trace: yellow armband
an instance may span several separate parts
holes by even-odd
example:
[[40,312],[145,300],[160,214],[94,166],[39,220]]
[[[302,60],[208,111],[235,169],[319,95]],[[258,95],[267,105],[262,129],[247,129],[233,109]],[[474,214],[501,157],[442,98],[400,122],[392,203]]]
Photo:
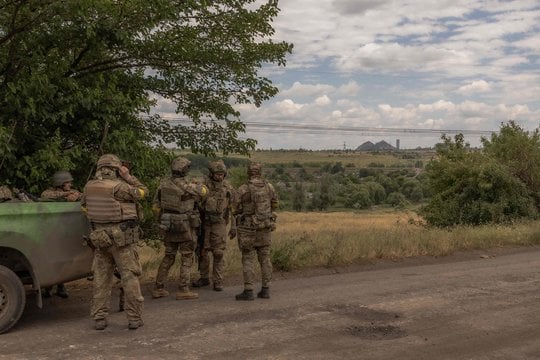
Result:
[[145,191],[143,189],[139,188],[138,190],[141,198],[144,198],[145,196]]

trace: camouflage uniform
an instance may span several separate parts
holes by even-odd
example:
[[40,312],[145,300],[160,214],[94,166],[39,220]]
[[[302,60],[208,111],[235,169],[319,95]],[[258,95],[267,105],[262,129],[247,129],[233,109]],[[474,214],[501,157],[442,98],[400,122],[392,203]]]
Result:
[[136,329],[143,325],[141,317],[144,299],[142,295],[138,278],[142,271],[135,248],[140,233],[136,203],[148,193],[148,189],[123,166],[116,155],[108,154],[102,156],[98,161],[95,179],[88,182],[85,187],[82,200],[82,206],[86,208],[88,217],[92,226],[92,230],[89,236],[91,242],[95,248],[93,265],[94,277],[93,297],[91,315],[96,322],[96,329],[101,330],[107,326],[106,320],[109,310],[109,303],[113,281],[115,264],[120,274],[126,300],[125,305],[126,314],[129,322],[129,329]]
[[172,176],[161,181],[154,200],[153,210],[158,218],[160,226],[164,233],[165,254],[158,269],[155,286],[152,293],[153,298],[168,296],[168,292],[164,287],[170,268],[174,264],[177,252],[181,254],[181,264],[179,282],[179,288],[176,294],[176,299],[197,299],[199,294],[193,293],[189,290],[191,268],[193,261],[197,232],[201,222],[198,210],[198,204],[203,201],[207,191],[206,186],[189,182],[185,177],[189,171],[190,161],[182,157],[177,157],[171,163]]
[[0,186],[0,203],[5,202],[31,202],[38,199],[32,195],[22,190],[15,188],[11,189],[6,186]]
[[80,192],[74,189],[71,189],[71,183],[73,179],[72,175],[67,171],[56,171],[52,178],[52,183],[53,187],[49,188],[41,193],[41,198],[44,199],[56,201],[77,201],[81,199],[82,195]]
[[[213,285],[214,290],[219,291],[223,291],[224,254],[228,235],[232,238],[236,235],[236,223],[232,220],[232,206],[234,199],[234,189],[224,178],[226,175],[226,167],[222,160],[210,162],[209,167],[209,177],[205,177],[204,183],[208,189],[208,194],[203,205],[203,219],[204,239],[203,244],[198,244],[201,246],[199,258],[199,267],[200,277],[198,281],[193,283],[193,287],[201,287],[209,284],[210,252],[212,253]],[[228,234],[227,230],[227,226],[231,226]]]
[[[56,171],[52,178],[52,187],[46,190],[41,194],[41,198],[43,199],[55,201],[77,201],[81,199],[82,195],[78,190],[71,189],[71,183],[73,180],[71,173],[67,171]],[[63,298],[67,298],[68,294],[65,288],[64,284],[57,284],[56,296],[57,295]],[[44,297],[51,297],[52,286],[44,289],[43,294]]]
[[12,191],[6,186],[0,186],[0,202],[6,202],[12,200],[14,197]]
[[249,183],[240,186],[237,192],[238,199],[235,210],[238,232],[238,242],[242,257],[244,284],[244,291],[236,296],[236,300],[253,300],[253,290],[255,278],[255,258],[256,256],[261,267],[262,287],[257,296],[261,298],[269,298],[269,287],[272,276],[272,267],[270,255],[271,237],[271,232],[275,230],[276,214],[272,211],[278,208],[278,198],[273,186],[261,177],[261,165],[257,163],[249,163],[248,168]]

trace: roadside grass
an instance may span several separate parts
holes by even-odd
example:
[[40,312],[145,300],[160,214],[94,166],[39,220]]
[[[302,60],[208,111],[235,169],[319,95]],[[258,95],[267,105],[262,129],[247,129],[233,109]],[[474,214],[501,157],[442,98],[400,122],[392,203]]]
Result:
[[[272,254],[272,262],[275,270],[288,271],[309,267],[331,267],[372,261],[378,259],[394,259],[419,256],[446,256],[458,251],[474,250],[510,246],[524,246],[540,244],[540,221],[527,222],[510,225],[490,225],[478,227],[468,227],[462,226],[449,229],[437,229],[424,226],[421,219],[414,212],[388,210],[373,212],[303,212],[279,212],[277,230],[273,233]],[[143,270],[143,280],[154,280],[163,252],[163,247],[158,243],[153,246],[142,246],[139,251]],[[242,271],[240,254],[235,240],[230,240],[227,246],[225,276],[241,275]],[[170,278],[177,279],[179,272],[178,260],[170,271]],[[196,263],[192,271],[196,271]]]

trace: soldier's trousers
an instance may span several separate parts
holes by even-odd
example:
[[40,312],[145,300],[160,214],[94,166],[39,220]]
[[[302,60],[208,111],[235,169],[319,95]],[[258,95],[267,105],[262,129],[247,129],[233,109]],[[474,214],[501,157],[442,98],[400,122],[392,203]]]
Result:
[[244,289],[249,290],[254,290],[255,274],[255,263],[258,259],[261,271],[261,283],[262,287],[269,287],[272,277],[272,266],[270,252],[271,238],[271,234],[270,230],[255,230],[238,227],[238,237],[239,247],[242,254],[242,258],[244,285]]
[[169,271],[175,261],[176,256],[179,251],[181,259],[180,261],[181,265],[180,269],[179,288],[183,288],[189,286],[190,283],[191,269],[193,263],[195,246],[195,241],[189,240],[190,241],[175,242],[165,241],[165,255],[158,269],[156,280],[156,288],[162,288],[168,276]]
[[93,284],[93,298],[91,310],[91,315],[94,320],[102,319],[106,318],[109,312],[109,306],[113,282],[115,264],[121,276],[121,283],[125,293],[125,312],[129,321],[141,319],[144,299],[141,292],[139,280],[142,271],[134,243],[123,247],[118,247],[114,245],[106,249],[96,249],[94,253],[93,266],[94,277]]
[[223,276],[225,264],[224,259],[224,255],[226,247],[227,233],[227,227],[225,221],[216,224],[205,223],[205,236],[204,247],[199,260],[199,270],[201,278],[209,279],[210,265],[210,251],[212,254],[212,278],[215,285],[221,285],[223,281]]

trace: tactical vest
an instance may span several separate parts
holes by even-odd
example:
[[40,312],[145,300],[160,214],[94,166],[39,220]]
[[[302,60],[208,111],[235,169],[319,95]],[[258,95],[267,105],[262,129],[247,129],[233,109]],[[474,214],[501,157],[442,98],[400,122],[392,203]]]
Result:
[[244,210],[244,214],[249,215],[254,215],[262,220],[263,219],[272,217],[272,194],[268,185],[264,180],[256,180],[251,180],[248,185],[249,193],[249,201],[243,203]]
[[206,199],[205,204],[205,213],[211,215],[223,215],[225,211],[229,205],[230,199],[230,191],[226,183],[222,182],[217,182],[207,179],[206,184],[208,188],[209,192]]
[[163,181],[160,187],[160,203],[161,207],[165,213],[170,212],[182,214],[190,213],[194,210],[195,202],[195,197],[186,190],[189,185],[184,179],[176,179],[176,181],[168,179]]
[[123,202],[119,201],[114,198],[114,188],[122,181],[110,179],[105,179],[101,180],[92,180],[88,182],[85,189],[86,197],[87,214],[89,221],[97,223],[110,223],[123,221],[137,219],[137,213],[136,204],[132,202]]

